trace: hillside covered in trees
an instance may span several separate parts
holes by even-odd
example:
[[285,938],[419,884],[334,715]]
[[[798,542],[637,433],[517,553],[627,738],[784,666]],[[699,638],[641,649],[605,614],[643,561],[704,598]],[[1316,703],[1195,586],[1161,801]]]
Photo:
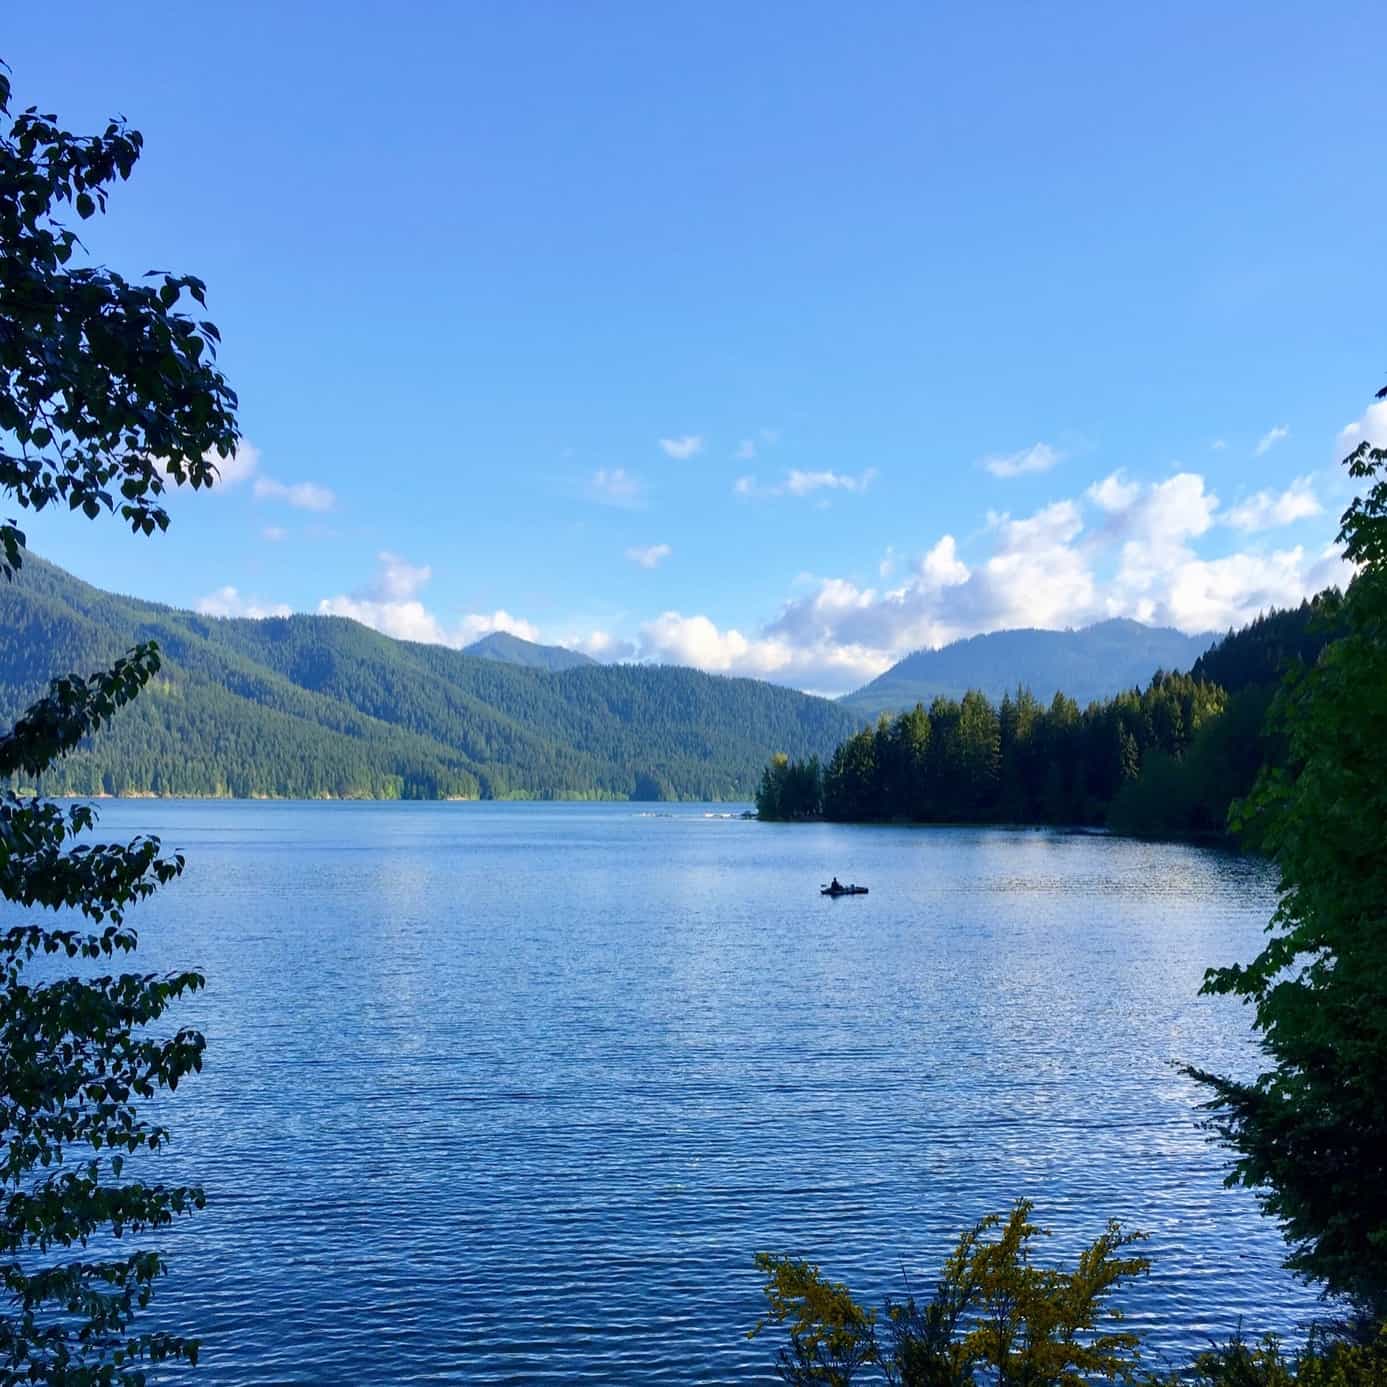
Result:
[[0,722],[7,722],[42,693],[53,676],[102,668],[138,641],[157,640],[164,666],[140,699],[44,777],[44,790],[57,794],[146,793],[195,796],[747,799],[769,752],[780,747],[800,758],[826,754],[857,725],[852,715],[828,701],[757,681],[717,677],[684,668],[580,664],[556,672],[429,645],[396,641],[343,618],[304,615],[256,620],[212,618],[100,591],[30,554],[18,579],[0,589]]
[[1081,706],[1064,692],[1043,704],[1024,686],[995,703],[976,689],[958,699],[942,698],[861,730],[843,742],[826,763],[781,754],[766,767],[757,794],[758,813],[767,818],[825,818],[844,821],[993,822],[1109,826],[1123,832],[1155,836],[1217,837],[1225,833],[1229,803],[1249,791],[1262,764],[1278,762],[1284,754],[1278,732],[1266,726],[1272,695],[1285,670],[1297,661],[1311,665],[1338,631],[1341,597],[1333,589],[1295,609],[1271,613],[1223,639],[1199,658],[1187,674],[1156,673],[1145,686]]

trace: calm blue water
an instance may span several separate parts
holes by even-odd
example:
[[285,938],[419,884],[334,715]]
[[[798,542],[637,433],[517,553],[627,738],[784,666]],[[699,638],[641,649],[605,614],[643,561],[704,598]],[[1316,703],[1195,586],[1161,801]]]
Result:
[[[204,1367],[188,1380],[216,1384],[711,1382],[770,1381],[771,1342],[744,1339],[761,1306],[751,1254],[762,1249],[809,1254],[868,1298],[924,1284],[962,1227],[1026,1194],[1067,1254],[1116,1216],[1150,1232],[1154,1274],[1124,1299],[1156,1350],[1176,1355],[1234,1327],[1292,1332],[1315,1310],[1313,1295],[1280,1271],[1281,1242],[1247,1196],[1220,1188],[1224,1157],[1195,1129],[1197,1092],[1167,1065],[1172,1057],[1243,1071],[1255,1060],[1240,1006],[1195,997],[1204,966],[1250,955],[1273,903],[1264,867],[1206,850],[1037,832],[786,827],[705,816],[703,807],[191,803],[134,801],[104,807],[106,836],[153,830],[189,856],[185,877],[137,913],[145,967],[200,965],[211,984],[177,1016],[207,1031],[208,1068],[163,1106],[176,1140],[159,1173],[203,1181],[211,1207],[166,1240],[176,1269],[160,1289],[158,1319],[204,1338]],[[816,889],[831,874],[871,884],[870,897],[826,901]]]

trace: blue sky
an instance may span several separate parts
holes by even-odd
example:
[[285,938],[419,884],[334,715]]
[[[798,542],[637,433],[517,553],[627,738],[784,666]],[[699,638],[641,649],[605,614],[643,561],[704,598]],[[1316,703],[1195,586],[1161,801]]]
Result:
[[1197,629],[1220,628],[1343,576],[1330,547],[1347,494],[1336,460],[1361,431],[1387,435],[1387,409],[1367,407],[1387,375],[1385,113],[1374,74],[1387,37],[1383,5],[954,6],[914,4],[142,4],[125,7],[69,4],[60,43],[38,7],[7,16],[4,39],[17,95],[83,130],[121,111],[146,135],[145,159],[84,236],[97,258],[128,272],[155,267],[200,273],[225,341],[221,362],[240,394],[246,448],[214,493],[177,497],[170,532],[149,540],[65,516],[26,517],[32,547],[96,584],[214,613],[335,610],[402,636],[462,643],[497,625],[613,658],[666,659],[841,693],[917,647],[1009,625],[1073,626],[1114,614]]

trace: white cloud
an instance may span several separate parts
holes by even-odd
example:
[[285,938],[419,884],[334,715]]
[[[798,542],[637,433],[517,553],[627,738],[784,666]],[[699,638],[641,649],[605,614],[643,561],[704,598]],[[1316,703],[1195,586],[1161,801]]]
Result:
[[740,441],[733,455],[736,460],[743,461],[750,461],[755,459],[757,455],[757,446],[754,439],[748,438]]
[[287,484],[263,476],[256,479],[253,486],[253,494],[256,499],[280,500],[293,507],[321,513],[333,509],[337,498],[329,488],[313,482],[304,482]]
[[[203,462],[211,466],[215,472],[214,480],[210,484],[214,490],[226,490],[248,479],[258,468],[261,455],[257,447],[244,438],[239,440],[231,455],[223,458],[213,449],[203,454]],[[167,482],[172,482],[167,463],[163,458],[149,458],[155,472]]]
[[585,634],[570,635],[559,639],[558,644],[567,649],[578,651],[602,662],[612,662],[633,659],[639,651],[634,642],[622,639],[602,630],[594,630]]
[[1161,598],[1150,608],[1151,616],[1140,618],[1176,626],[1189,632],[1218,631],[1243,625],[1271,607],[1288,607],[1299,603],[1301,599],[1331,584],[1346,584],[1348,569],[1333,546],[1312,556],[1299,546],[1267,555],[1237,553],[1213,560],[1188,559],[1167,574]]
[[1366,440],[1373,448],[1387,448],[1387,400],[1371,405],[1360,419],[1346,426],[1338,435],[1338,442],[1342,451],[1350,451]]
[[[988,631],[1021,627],[1061,629],[1120,615],[1196,633],[1242,624],[1267,607],[1288,605],[1348,575],[1334,549],[1315,552],[1301,547],[1205,557],[1194,548],[1230,531],[1218,498],[1199,474],[1184,472],[1151,484],[1114,473],[1093,483],[1080,497],[1055,502],[1027,515],[989,514],[977,558],[965,560],[953,535],[937,537],[897,582],[894,563],[882,562],[879,587],[839,577],[814,578],[760,629],[721,628],[707,615],[666,612],[640,629],[640,658],[664,658],[834,693],[860,685],[912,651]],[[1305,489],[1297,485],[1286,498],[1273,496],[1271,511],[1303,510]]]
[[968,579],[969,570],[957,557],[955,541],[953,535],[945,535],[921,559],[918,566],[921,580],[933,590],[961,584]]
[[1283,424],[1272,428],[1259,439],[1254,450],[1255,456],[1262,456],[1274,446],[1289,435],[1289,428]]
[[288,536],[288,531],[282,527],[274,526],[266,526],[261,530],[262,538],[271,543],[276,543],[284,541]]
[[221,458],[214,452],[207,453],[205,460],[215,467],[217,472],[216,489],[223,489],[232,487],[246,480],[257,470],[261,456],[258,448],[246,439],[240,439],[234,452],[228,458]]
[[817,650],[798,647],[791,641],[775,636],[749,637],[735,628],[721,629],[705,615],[686,616],[677,611],[668,611],[641,626],[636,649],[641,660],[690,665],[710,672],[769,679],[802,687],[853,687],[886,668],[870,654],[847,647]]
[[195,601],[195,610],[200,614],[211,617],[260,619],[268,617],[286,617],[292,614],[290,606],[282,603],[269,603],[253,598],[244,597],[235,586],[227,585]]
[[821,489],[839,489],[851,492],[865,491],[877,475],[876,468],[868,468],[857,476],[829,471],[803,471],[796,469],[789,471],[782,488],[791,495],[802,496]]
[[734,494],[745,497],[790,495],[804,497],[818,491],[835,490],[857,493],[867,490],[878,475],[876,468],[868,468],[859,474],[840,473],[830,470],[808,471],[797,469],[790,470],[779,484],[761,486],[754,474],[738,477],[733,486]]
[[684,435],[672,438],[662,438],[658,440],[659,446],[669,458],[679,460],[687,460],[702,451],[704,444],[703,436],[695,435]]
[[1253,532],[1284,526],[1322,513],[1323,508],[1314,493],[1311,476],[1297,478],[1284,492],[1278,494],[1263,490],[1234,506],[1226,515],[1226,524],[1246,532]]
[[432,575],[431,568],[426,565],[411,565],[407,560],[389,551],[382,551],[377,555],[380,567],[377,577],[367,591],[368,596],[380,601],[402,601],[414,597],[428,582]]
[[495,631],[505,631],[534,642],[540,638],[536,626],[503,610],[464,614],[449,624],[427,608],[417,596],[431,578],[430,566],[413,564],[388,550],[378,553],[378,571],[370,583],[352,593],[321,599],[317,606],[318,614],[340,616],[355,620],[393,638],[459,648]]
[[638,546],[627,548],[625,552],[625,557],[645,569],[655,569],[661,561],[669,557],[672,553],[671,545],[665,544],[656,544],[642,547]]
[[602,504],[632,509],[641,503],[644,489],[640,480],[620,468],[611,469],[601,468],[596,471],[589,481],[587,490],[590,498]]
[[1038,442],[1030,447],[1010,454],[1000,455],[989,455],[981,460],[980,465],[995,476],[1002,478],[1011,478],[1022,475],[1049,471],[1062,460],[1064,455],[1047,443]]
[[1221,438],[1217,438],[1210,444],[1212,451],[1222,451],[1227,448],[1227,444],[1225,440]]
[[1120,470],[1089,486],[1085,494],[1087,498],[1106,512],[1119,513],[1128,509],[1140,493],[1140,484],[1124,481],[1124,474]]

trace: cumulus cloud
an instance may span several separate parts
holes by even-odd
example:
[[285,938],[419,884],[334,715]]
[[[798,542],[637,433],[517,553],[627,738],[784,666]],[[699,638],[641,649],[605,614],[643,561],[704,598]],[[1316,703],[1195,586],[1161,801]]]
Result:
[[1350,451],[1366,440],[1374,448],[1387,448],[1387,400],[1371,405],[1360,419],[1346,426],[1337,436],[1341,451]]
[[671,438],[659,438],[658,443],[660,448],[670,459],[687,460],[703,450],[704,441],[701,435],[684,435]]
[[1313,490],[1312,477],[1306,476],[1297,479],[1280,495],[1263,489],[1236,505],[1227,513],[1226,524],[1246,532],[1255,532],[1288,525],[1299,520],[1320,515],[1323,509]]
[[1254,452],[1256,456],[1262,456],[1278,443],[1286,438],[1289,434],[1289,427],[1280,425],[1272,428],[1260,438],[1255,446]]
[[216,468],[217,479],[214,485],[217,489],[230,488],[248,479],[259,468],[260,450],[246,439],[240,439],[234,452],[228,458],[221,458],[214,452],[206,454],[206,460]]
[[378,555],[380,569],[373,583],[365,592],[373,599],[384,601],[400,601],[410,599],[427,584],[433,573],[428,565],[413,565],[400,556],[389,551],[381,551]]
[[[213,449],[203,454],[203,461],[214,469],[215,475],[211,485],[214,490],[225,491],[248,479],[257,471],[261,456],[260,449],[244,438],[239,440],[231,455],[223,458]],[[166,461],[160,458],[150,458],[151,466],[165,481],[173,483]]]
[[1140,494],[1141,488],[1139,484],[1126,481],[1123,472],[1119,470],[1089,487],[1085,494],[1089,500],[1106,512],[1119,513],[1126,511]]
[[753,461],[757,455],[757,447],[755,439],[747,438],[739,442],[733,455],[736,460],[743,461]]
[[[841,692],[864,683],[915,649],[935,647],[972,634],[1019,627],[1061,629],[1121,615],[1198,634],[1244,623],[1268,607],[1290,605],[1325,586],[1346,581],[1347,571],[1334,548],[1287,547],[1271,553],[1234,553],[1205,557],[1196,548],[1227,532],[1240,507],[1226,513],[1202,476],[1186,471],[1154,483],[1136,481],[1119,471],[1095,482],[1079,497],[1058,501],[1026,514],[990,514],[974,544],[981,552],[966,560],[955,535],[941,535],[903,572],[895,555],[881,565],[879,586],[838,577],[814,578],[759,629],[719,626],[708,614],[668,611],[639,629],[637,657],[691,663],[713,671],[754,676],[827,692]],[[1308,488],[1297,482],[1285,495],[1268,498],[1268,515],[1304,510]]]
[[244,597],[235,586],[227,585],[195,601],[195,610],[202,615],[225,618],[239,618],[260,619],[268,617],[286,617],[291,615],[291,607],[282,603],[268,603],[256,598]]
[[642,502],[644,488],[640,480],[620,468],[609,469],[603,468],[597,470],[589,480],[587,490],[590,498],[602,504],[625,508],[634,508]]
[[288,531],[282,527],[274,526],[266,526],[261,530],[262,538],[271,543],[276,543],[284,541],[288,536]]
[[256,478],[253,487],[253,495],[258,500],[268,499],[282,501],[293,507],[316,512],[324,512],[333,508],[337,498],[329,488],[313,482],[285,483],[263,476]]
[[876,468],[868,468],[858,474],[841,473],[830,470],[809,471],[798,469],[791,469],[780,483],[762,486],[755,475],[744,475],[736,479],[733,485],[734,494],[745,497],[760,496],[768,497],[787,495],[802,497],[821,491],[839,490],[854,493],[866,491],[878,474]]
[[638,546],[627,548],[625,552],[625,557],[645,569],[653,569],[672,554],[672,547],[663,543],[642,547]]
[[886,666],[873,661],[870,653],[843,647],[826,650],[807,650],[773,634],[751,638],[735,628],[721,629],[705,615],[687,615],[670,610],[641,626],[637,643],[639,659],[694,666],[705,671],[760,678],[810,687],[821,685],[843,687],[860,682],[864,674],[879,673]]
[[634,659],[639,652],[635,642],[623,639],[601,629],[582,634],[573,634],[560,638],[557,643],[567,649],[578,651],[602,662],[616,662]]
[[1350,574],[1337,549],[1331,546],[1314,554],[1298,546],[1266,555],[1241,552],[1209,561],[1192,557],[1177,565],[1168,575],[1159,601],[1138,606],[1131,614],[1143,620],[1172,624],[1190,632],[1215,631],[1243,625],[1271,607],[1287,607],[1331,584],[1345,585]]
[[355,620],[397,639],[460,647],[496,631],[505,631],[527,640],[537,640],[540,634],[534,625],[503,610],[486,613],[467,613],[450,622],[439,618],[417,596],[432,577],[430,566],[413,564],[388,550],[378,553],[378,570],[372,581],[356,591],[322,599],[317,606],[318,614],[340,616]]
[[1062,460],[1063,454],[1047,443],[1038,442],[1028,448],[1009,454],[989,455],[980,460],[980,465],[995,476],[1002,478],[1010,478],[1027,474],[1048,472]]

